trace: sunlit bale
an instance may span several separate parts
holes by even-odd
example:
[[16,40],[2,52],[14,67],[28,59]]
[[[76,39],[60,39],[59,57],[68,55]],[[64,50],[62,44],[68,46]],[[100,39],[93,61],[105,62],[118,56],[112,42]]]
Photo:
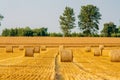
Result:
[[34,53],[40,53],[40,47],[34,47]]
[[91,52],[91,47],[85,47],[85,51],[87,52]]
[[99,49],[102,50],[104,49],[104,45],[99,45]]
[[61,59],[61,62],[72,62],[73,60],[73,54],[72,50],[67,49],[66,51],[65,49],[63,50],[62,51],[60,55]]
[[41,46],[41,51],[46,51],[46,49],[47,51],[46,46]]
[[94,52],[94,56],[101,56],[101,50],[99,49],[95,49]]
[[99,48],[102,56],[103,48],[104,50],[104,45],[99,45]]
[[111,61],[112,62],[120,62],[120,50],[111,50],[109,54]]
[[19,50],[24,50],[24,46],[22,45],[20,45],[19,48]]
[[26,48],[25,51],[25,56],[28,57],[33,57],[34,55],[34,48]]
[[11,46],[6,46],[6,52],[13,52],[13,47]]
[[62,46],[61,44],[59,47],[59,54],[61,54],[61,53],[64,48],[63,44]]

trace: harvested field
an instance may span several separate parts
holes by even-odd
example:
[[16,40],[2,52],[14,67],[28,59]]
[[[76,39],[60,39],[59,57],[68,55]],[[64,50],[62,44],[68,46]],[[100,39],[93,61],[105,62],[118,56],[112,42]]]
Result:
[[[120,62],[112,62],[110,57],[109,54],[111,50],[120,50],[120,39],[118,38],[87,38],[53,38],[55,37],[51,38],[45,37],[44,38],[40,37],[26,37],[28,38],[23,37],[16,37],[12,38],[8,37],[1,37],[0,40],[0,80],[120,80]],[[59,47],[60,45],[64,45],[64,48],[72,50],[73,54],[73,61],[71,62],[61,62],[60,60]],[[33,48],[36,46],[42,46],[40,45],[45,45],[47,50],[43,51],[42,52],[41,50],[39,54],[34,54],[34,56],[32,57],[28,57],[24,56],[25,54],[25,50],[28,48]],[[104,45],[104,49],[102,51],[102,56],[94,56],[94,51],[96,48],[99,49],[99,45]],[[7,45],[11,46],[12,44],[13,48],[13,52],[14,53],[10,54],[6,52],[6,47]],[[91,50],[90,52],[86,52],[85,47],[91,45]],[[19,49],[19,45],[24,45],[23,50],[21,50]],[[36,51],[39,51],[40,47],[36,47]],[[3,43],[2,44],[1,40],[4,39]],[[118,41],[113,41],[110,39],[116,40]],[[100,41],[96,41],[100,39],[102,40]],[[6,40],[9,39],[10,41]],[[117,54],[114,55],[117,56]],[[13,43],[12,41],[13,38]],[[19,42],[21,43],[16,43]],[[109,44],[112,43],[111,45]],[[31,40],[31,44],[30,42]],[[71,46],[70,44],[71,42]]]

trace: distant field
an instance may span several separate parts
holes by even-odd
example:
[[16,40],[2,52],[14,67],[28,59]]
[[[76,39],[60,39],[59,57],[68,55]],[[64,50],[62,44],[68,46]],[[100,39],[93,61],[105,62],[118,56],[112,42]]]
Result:
[[101,37],[79,37],[81,38],[77,37],[64,37],[66,38],[62,37],[0,37],[0,45],[7,45],[5,44],[10,45],[17,45],[21,44],[26,45],[74,45],[72,46],[77,45],[87,45],[96,46],[100,44],[103,44],[107,46],[120,46],[120,40],[119,38],[115,38]]
[[[51,37],[0,37],[0,80],[120,80],[120,62],[111,62],[110,60],[109,53],[111,50],[118,49],[120,50],[120,39],[118,38],[91,38],[87,37],[79,38],[69,38]],[[60,54],[58,54],[59,49],[59,45],[65,45],[65,49],[71,49],[73,52],[73,62],[61,62],[60,59]],[[34,57],[25,57],[25,48],[32,47],[36,47],[34,46],[39,46],[40,48],[40,53],[36,53],[35,52]],[[105,45],[102,55],[103,56],[94,56],[94,49],[98,48],[99,44]],[[12,45],[13,47],[13,53],[10,53],[6,52],[6,48],[5,47],[9,45]],[[91,52],[86,52],[85,49],[86,46],[92,46],[91,48]],[[45,51],[42,51],[40,47],[44,45],[47,46]],[[23,50],[19,50],[19,45],[23,45],[25,46]]]

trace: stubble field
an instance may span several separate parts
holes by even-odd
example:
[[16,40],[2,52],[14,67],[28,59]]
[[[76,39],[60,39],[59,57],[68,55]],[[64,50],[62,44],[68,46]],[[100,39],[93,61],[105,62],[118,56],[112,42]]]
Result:
[[[120,80],[120,62],[111,62],[109,54],[110,51],[116,49],[120,49],[120,39],[118,38],[65,38],[37,37],[0,37],[0,80]],[[62,45],[63,45],[65,49],[71,49],[73,53],[73,61],[71,62],[62,62],[60,61],[59,46]],[[40,47],[40,51],[39,53],[34,53],[34,56],[32,57],[26,57],[25,54],[25,49],[29,47],[35,47],[38,46]],[[94,49],[98,48],[99,45],[104,45],[104,48],[102,52],[102,56],[94,56]],[[10,46],[9,45],[13,46],[13,52],[6,52],[6,46]],[[85,49],[86,46],[91,46],[91,52],[86,52]],[[19,45],[23,45],[24,47],[24,49],[23,50],[19,50]],[[46,46],[46,50],[44,51],[41,50],[42,45]]]

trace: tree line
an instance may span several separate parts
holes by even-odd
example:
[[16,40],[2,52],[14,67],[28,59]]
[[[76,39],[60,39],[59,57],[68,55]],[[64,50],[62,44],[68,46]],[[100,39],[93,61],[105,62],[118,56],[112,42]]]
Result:
[[7,29],[7,28],[2,31],[2,36],[47,36],[48,35],[47,32],[47,28],[41,27],[43,28],[39,28],[31,29],[30,27],[26,27],[24,28],[15,28]]
[[[44,27],[40,28],[31,29],[30,27],[20,28],[15,28],[7,29],[7,28],[2,31],[2,36],[43,36],[60,37],[64,36],[65,37],[120,37],[120,27],[118,27],[112,22],[105,23],[103,24],[103,28],[101,32],[100,30],[100,34],[98,34],[99,28],[99,21],[101,20],[101,16],[102,16],[99,10],[100,9],[96,7],[98,6],[90,5],[84,5],[86,6],[81,6],[81,8],[77,18],[78,18],[78,22],[79,32],[72,32],[72,29],[76,28],[76,24],[75,23],[76,19],[74,11],[74,9],[70,7],[65,7],[65,11],[64,9],[62,16],[61,14],[59,18],[60,28],[62,33],[58,33],[54,32],[48,33],[48,29]],[[0,16],[0,20],[2,20],[4,18],[1,14]]]
[[90,37],[120,37],[120,27],[118,27],[112,22],[105,23],[103,24],[103,28],[101,32],[100,30],[100,34],[98,34],[99,26],[99,21],[101,20],[101,16],[102,16],[99,10],[100,9],[93,5],[87,5],[85,6],[81,6],[81,8],[80,12],[78,16],[78,25],[80,32],[78,33],[71,33],[71,30],[75,28],[76,27],[75,24],[75,16],[73,8],[67,7],[65,9],[62,15],[60,15],[60,21],[59,21],[61,26],[60,28],[64,36],[74,36],[87,37],[85,36]]
[[13,28],[7,29],[7,28],[2,31],[2,36],[47,36],[56,37],[54,36],[62,37],[62,33],[48,33],[48,29],[44,27],[31,29],[30,27],[27,27],[23,28]]

